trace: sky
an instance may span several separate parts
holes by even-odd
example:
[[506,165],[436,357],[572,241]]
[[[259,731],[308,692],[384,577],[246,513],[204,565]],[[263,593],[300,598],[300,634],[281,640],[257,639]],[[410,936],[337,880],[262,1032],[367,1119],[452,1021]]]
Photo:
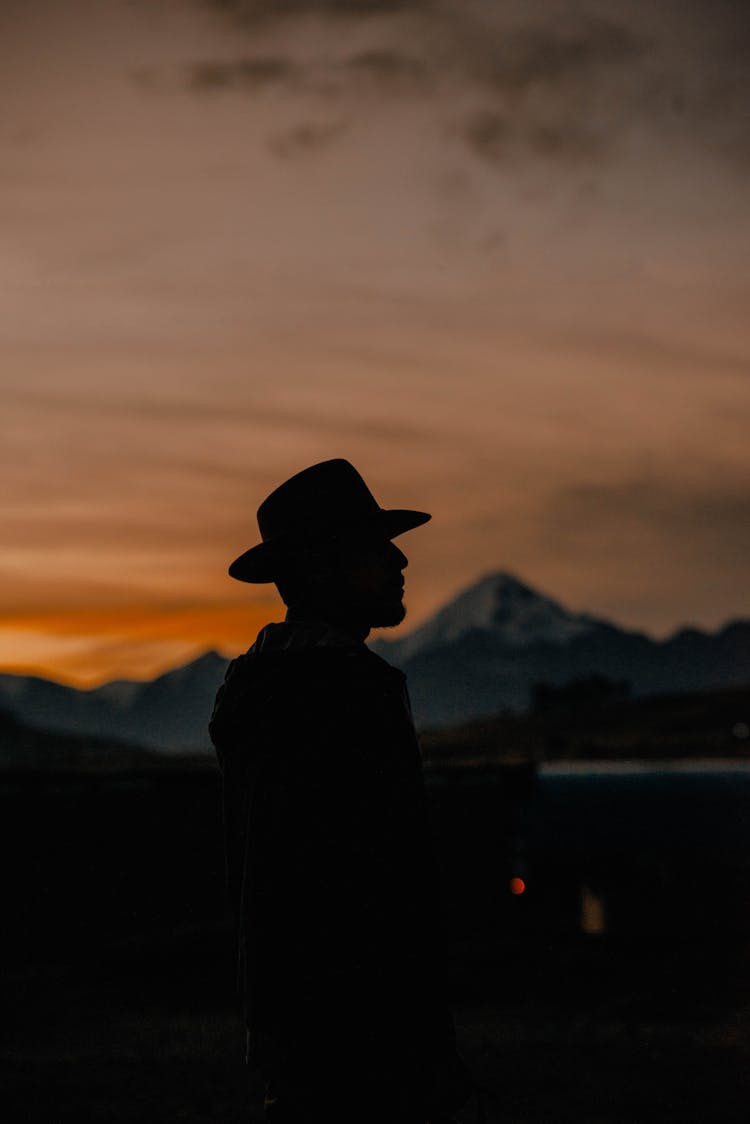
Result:
[[564,604],[661,637],[686,624],[711,629],[750,613],[750,67],[750,8],[728,0],[518,0],[3,0],[0,4],[0,356],[1,424],[0,667],[89,686],[116,677],[148,678],[211,647],[230,655],[246,649],[261,625],[284,614],[273,587],[237,584],[225,573],[231,559],[258,540],[255,509],[277,484],[306,465],[340,455],[356,464],[382,505],[431,511],[433,520],[398,541],[408,556],[406,632],[486,571],[506,570]]

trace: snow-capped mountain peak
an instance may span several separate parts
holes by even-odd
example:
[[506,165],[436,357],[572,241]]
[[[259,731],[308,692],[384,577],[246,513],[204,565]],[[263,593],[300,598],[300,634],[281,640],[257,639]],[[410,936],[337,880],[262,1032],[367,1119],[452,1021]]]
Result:
[[477,631],[490,633],[508,647],[525,648],[538,643],[563,644],[598,625],[596,619],[585,614],[573,614],[551,599],[533,589],[507,571],[487,573],[475,583],[461,591],[452,601],[416,630],[397,642],[399,660],[408,659],[425,650],[450,645],[468,633]]

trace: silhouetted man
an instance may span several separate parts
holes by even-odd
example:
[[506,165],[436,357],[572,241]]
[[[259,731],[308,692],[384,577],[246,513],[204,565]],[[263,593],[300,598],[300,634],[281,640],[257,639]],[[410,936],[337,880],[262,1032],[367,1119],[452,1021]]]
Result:
[[266,1118],[281,1124],[437,1124],[466,1101],[469,1091],[449,1012],[441,998],[436,878],[426,819],[421,761],[403,676],[363,644],[372,627],[397,625],[404,617],[403,572],[408,560],[391,539],[431,518],[424,512],[381,509],[356,470],[345,460],[330,460],[300,472],[276,489],[257,511],[262,541],[231,563],[230,575],[245,582],[275,582],[288,610],[284,623],[266,625],[249,651],[231,663],[209,726],[223,772],[228,881],[238,926],[239,984],[248,1031],[249,1056],[259,1067],[266,1083]]

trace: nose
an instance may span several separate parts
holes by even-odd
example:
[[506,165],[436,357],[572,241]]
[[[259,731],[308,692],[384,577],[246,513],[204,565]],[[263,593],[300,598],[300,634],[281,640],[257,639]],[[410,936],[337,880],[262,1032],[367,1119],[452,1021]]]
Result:
[[405,569],[408,565],[408,559],[398,547],[391,541],[391,548],[393,557],[401,569]]

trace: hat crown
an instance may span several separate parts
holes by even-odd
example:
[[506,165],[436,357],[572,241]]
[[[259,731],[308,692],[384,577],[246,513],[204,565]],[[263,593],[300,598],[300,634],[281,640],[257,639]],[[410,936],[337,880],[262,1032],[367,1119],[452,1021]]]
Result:
[[341,458],[335,458],[306,468],[285,481],[264,500],[257,512],[258,527],[264,542],[280,538],[316,535],[339,524],[355,522],[379,511],[380,507],[361,476],[351,463]]

